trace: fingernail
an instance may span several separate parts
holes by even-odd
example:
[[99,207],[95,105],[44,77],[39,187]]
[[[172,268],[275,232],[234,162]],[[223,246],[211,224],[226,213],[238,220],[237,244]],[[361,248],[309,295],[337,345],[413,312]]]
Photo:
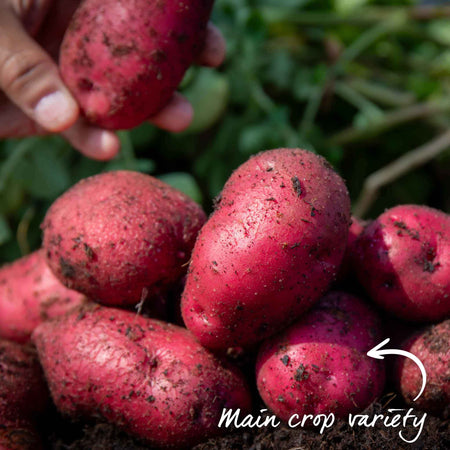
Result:
[[76,121],[78,114],[78,106],[71,96],[61,91],[56,91],[44,97],[39,101],[34,110],[35,120],[44,128],[49,131],[55,132],[59,132],[71,126]]
[[86,147],[85,151],[93,158],[100,160],[108,160],[114,157],[118,152],[120,148],[120,142],[117,136],[112,132],[104,130],[93,130],[89,131],[90,135],[87,139]]

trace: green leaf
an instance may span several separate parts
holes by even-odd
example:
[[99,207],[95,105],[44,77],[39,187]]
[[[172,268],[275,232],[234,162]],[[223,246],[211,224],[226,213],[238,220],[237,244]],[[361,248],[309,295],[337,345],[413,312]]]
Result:
[[292,88],[293,93],[296,99],[302,101],[306,101],[310,98],[311,89],[315,88],[316,84],[314,81],[314,75],[312,70],[308,68],[304,67],[299,67],[296,72],[296,73]]
[[143,124],[129,132],[132,144],[134,148],[143,147],[147,146],[150,142],[154,139],[157,132],[157,128],[149,123],[143,123]]
[[155,164],[153,160],[147,159],[135,159],[131,161],[125,161],[122,159],[116,159],[111,161],[105,165],[105,171],[128,170],[136,171],[146,173],[152,173],[155,169]]
[[441,19],[439,20],[434,20],[430,22],[429,27],[429,32],[431,36],[444,45],[450,45],[450,19]]
[[4,244],[5,243],[11,239],[12,235],[12,233],[8,223],[3,215],[0,214],[0,245]]
[[353,11],[356,9],[360,8],[368,3],[369,0],[334,0],[335,8],[338,12],[343,13],[348,13]]
[[435,92],[439,90],[440,86],[439,80],[433,79],[417,72],[412,72],[411,74],[407,75],[405,80],[407,88],[414,93],[419,100],[423,100],[429,97]]
[[292,84],[292,79],[297,70],[295,62],[289,52],[285,49],[282,49],[272,52],[268,56],[268,65],[265,76],[268,82],[273,84],[280,89],[288,89]]
[[42,140],[39,146],[37,146],[23,158],[17,166],[14,178],[19,181],[34,197],[45,200],[52,200],[71,186],[71,178],[62,149],[60,141]]
[[187,173],[181,172],[174,172],[159,176],[158,178],[168,184],[184,193],[190,197],[198,203],[202,203],[203,197],[201,192],[196,181],[193,176]]
[[229,95],[229,84],[227,78],[222,74],[208,69],[204,69],[199,71],[198,75],[193,83],[183,92],[193,106],[194,112],[194,118],[188,130],[189,133],[197,133],[208,129],[218,121],[227,107]]
[[154,171],[155,166],[153,161],[149,159],[137,159],[135,155],[133,139],[130,131],[117,132],[121,140],[121,151],[117,157],[105,165],[104,170],[106,171],[125,170],[129,170],[149,173]]
[[80,180],[94,175],[102,172],[103,168],[105,167],[106,163],[104,162],[93,160],[86,158],[81,158],[73,168],[72,175],[72,184],[74,184]]

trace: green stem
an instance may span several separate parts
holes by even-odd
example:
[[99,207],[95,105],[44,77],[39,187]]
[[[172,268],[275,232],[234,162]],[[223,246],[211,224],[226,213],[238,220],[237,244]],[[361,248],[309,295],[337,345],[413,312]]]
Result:
[[34,206],[30,206],[25,212],[17,228],[16,237],[22,256],[29,254],[31,251],[30,245],[28,241],[28,231],[32,220],[35,215],[36,211]]
[[127,169],[132,170],[136,170],[136,159],[134,150],[129,131],[118,131],[118,135],[121,141],[121,155],[124,161],[124,165]]
[[306,137],[311,130],[320,107],[321,102],[323,95],[324,87],[326,84],[326,82],[322,82],[321,84],[316,86],[311,91],[299,128],[299,132],[302,137]]
[[338,13],[332,12],[304,11],[300,12],[288,8],[272,7],[263,7],[259,9],[265,21],[271,23],[283,22],[294,23],[299,26],[324,27],[347,25],[366,26],[386,19],[391,14],[387,11],[372,9],[365,9],[365,14],[352,14],[346,15]]
[[414,169],[423,165],[450,148],[450,131],[447,130],[440,135],[429,142],[406,153],[386,166],[369,175],[365,181],[361,193],[354,206],[353,213],[356,217],[363,218],[373,204],[377,197],[378,193],[381,188],[390,184]]
[[401,91],[384,85],[360,78],[352,78],[346,81],[347,85],[362,95],[382,105],[394,107],[402,107],[410,105],[415,102],[415,96],[412,92]]
[[439,18],[446,18],[450,17],[450,6],[444,5],[445,6],[394,7],[390,6],[382,7],[366,7],[362,10],[358,9],[348,14],[331,12],[313,11],[301,11],[279,7],[261,7],[260,12],[266,22],[271,23],[283,22],[294,23],[299,26],[324,27],[330,27],[344,25],[365,26],[369,26],[379,22],[387,21],[395,14],[402,13],[408,20],[419,21],[427,21]]
[[383,36],[392,32],[398,32],[407,22],[407,16],[399,11],[397,14],[393,15],[387,20],[377,24],[360,35],[360,37],[353,42],[350,46],[345,49],[338,62],[337,65],[339,69],[346,64],[354,60],[363,52],[377,41]]
[[428,118],[436,114],[450,111],[450,97],[439,102],[417,104],[389,112],[384,115],[383,119],[378,122],[374,123],[371,127],[362,129],[352,127],[342,131],[331,137],[328,142],[331,145],[344,145],[372,138],[389,130],[395,127],[414,120]]
[[343,82],[336,82],[335,87],[335,93],[357,109],[361,111],[365,111],[375,117],[379,117],[383,115],[383,111],[376,105],[369,100],[349,85]]
[[[265,92],[261,85],[257,79],[253,79],[250,84],[253,98],[256,104],[268,115],[272,114],[277,107],[275,103]],[[280,123],[279,126],[281,133],[284,137],[288,146],[295,146],[298,141],[298,137],[296,132],[292,127],[285,123]]]
[[276,107],[275,103],[273,101],[264,91],[261,85],[256,78],[252,78],[249,83],[251,90],[252,96],[256,104],[267,114],[271,114]]
[[362,34],[344,51],[335,65],[330,68],[326,77],[311,94],[300,126],[300,132],[303,136],[308,133],[314,122],[317,114],[326,88],[330,85],[331,81],[339,75],[345,73],[345,66],[356,58],[364,51],[384,35],[394,31],[398,31],[406,22],[406,17],[404,13],[398,12],[387,20],[377,24]]

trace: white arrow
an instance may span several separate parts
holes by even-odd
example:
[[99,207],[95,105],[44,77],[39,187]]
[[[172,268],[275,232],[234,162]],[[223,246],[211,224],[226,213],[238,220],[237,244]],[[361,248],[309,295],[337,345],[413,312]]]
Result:
[[378,359],[384,359],[384,355],[399,355],[407,357],[413,360],[418,366],[421,372],[422,376],[422,387],[418,395],[414,399],[413,401],[416,401],[424,391],[426,385],[427,377],[426,371],[424,366],[420,359],[412,353],[399,349],[387,349],[381,350],[381,348],[391,340],[389,337],[367,352],[367,356]]

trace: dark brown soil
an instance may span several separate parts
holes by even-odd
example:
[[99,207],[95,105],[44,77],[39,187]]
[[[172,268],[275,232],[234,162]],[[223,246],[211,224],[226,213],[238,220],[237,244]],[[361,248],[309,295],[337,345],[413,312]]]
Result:
[[[414,428],[410,418],[408,427],[389,428],[380,423],[373,428],[350,426],[344,421],[338,421],[321,435],[318,430],[295,428],[289,428],[286,424],[275,428],[248,428],[231,431],[225,436],[207,441],[196,446],[194,450],[307,450],[311,449],[380,450],[394,449],[399,450],[446,450],[450,448],[450,419],[444,420],[428,415],[419,438],[413,443],[407,443],[400,438],[399,432],[403,430],[403,438],[412,439],[418,434],[418,428]],[[50,450],[152,450],[152,448],[136,441],[109,424],[70,424],[53,412],[52,418],[42,425],[47,431],[46,447]],[[385,396],[382,401],[371,406],[365,413],[372,417],[376,414],[387,414],[387,409],[405,407],[395,399],[387,405],[392,396]],[[414,411],[417,416],[422,417],[422,413]]]

